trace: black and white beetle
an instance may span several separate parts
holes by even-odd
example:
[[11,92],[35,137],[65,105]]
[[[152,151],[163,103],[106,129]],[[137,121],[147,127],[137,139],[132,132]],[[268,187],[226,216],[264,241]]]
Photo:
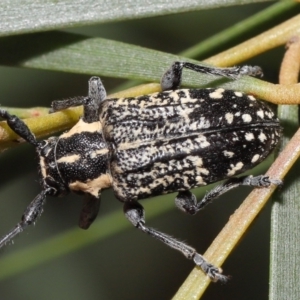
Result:
[[[43,189],[30,204],[25,211],[20,222],[6,235],[0,239],[0,248],[10,241],[26,227],[34,223],[41,214],[47,195],[56,196],[63,196],[71,191],[86,195],[79,223],[80,228],[87,229],[96,217],[99,209],[102,189],[112,187],[117,199],[124,203],[124,214],[134,226],[180,252],[193,261],[214,281],[227,279],[218,268],[206,261],[195,249],[180,241],[145,225],[144,210],[137,200],[168,193],[178,192],[175,202],[180,209],[190,214],[195,214],[215,198],[233,188],[242,185],[257,187],[266,187],[272,184],[279,185],[282,181],[265,176],[232,178],[234,176],[254,167],[269,155],[280,139],[281,129],[278,119],[266,104],[245,93],[219,88],[197,89],[179,89],[181,81],[183,67],[202,73],[219,75],[235,79],[243,75],[261,75],[261,68],[248,66],[218,69],[200,66],[185,62],[175,62],[163,76],[161,82],[163,92],[132,98],[106,99],[106,92],[99,77],[92,77],[89,82],[89,93],[87,97],[80,97],[52,103],[52,112],[75,106],[84,105],[84,115],[72,129],[58,137],[52,137],[39,142],[23,121],[0,108],[0,116],[6,120],[11,129],[35,147],[39,157],[40,182]],[[199,202],[189,189],[219,181],[228,178],[226,182],[212,190]]]

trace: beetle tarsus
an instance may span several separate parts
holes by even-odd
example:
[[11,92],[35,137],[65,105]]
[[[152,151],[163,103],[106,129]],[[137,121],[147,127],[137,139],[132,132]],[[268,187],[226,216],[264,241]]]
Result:
[[200,267],[203,271],[211,280],[215,282],[218,281],[226,282],[229,278],[229,276],[226,276],[222,274],[222,269],[215,266],[210,263],[201,255],[197,253],[196,252],[193,258],[193,259],[196,265]]

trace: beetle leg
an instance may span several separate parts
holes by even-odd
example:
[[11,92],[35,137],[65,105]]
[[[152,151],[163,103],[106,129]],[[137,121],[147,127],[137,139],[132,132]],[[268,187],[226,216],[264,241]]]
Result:
[[163,91],[168,90],[174,90],[179,89],[181,83],[182,77],[182,69],[185,68],[189,69],[193,71],[201,73],[206,74],[216,75],[233,79],[237,79],[244,75],[255,76],[262,76],[263,74],[262,69],[257,66],[241,66],[226,68],[219,68],[203,66],[197,65],[193,63],[185,62],[177,62],[179,61],[173,63],[169,69],[165,72],[161,80],[161,87]]
[[124,205],[124,213],[127,218],[135,227],[139,229],[162,242],[172,248],[179,251],[186,257],[193,260],[197,266],[199,266],[205,274],[209,276],[211,280],[216,281],[220,280],[225,281],[229,278],[221,274],[222,270],[209,263],[203,256],[196,252],[196,250],[188,245],[168,235],[158,231],[145,225],[145,217],[144,208],[137,202],[126,202]]
[[182,211],[192,215],[196,214],[198,212],[197,203],[197,199],[195,195],[188,190],[184,191],[182,191],[178,192],[178,194],[175,199],[175,203],[178,208]]
[[86,96],[78,96],[80,97],[69,98],[71,99],[60,100],[56,100],[51,102],[51,108],[49,111],[49,113],[53,113],[59,111],[72,107],[74,107],[84,105],[85,102],[87,98]]
[[51,194],[52,188],[50,188],[43,191],[35,197],[35,198],[29,205],[23,213],[21,221],[7,234],[0,239],[0,248],[1,248],[9,242],[11,242],[14,237],[20,233],[29,225],[30,225],[34,224],[37,219],[42,213],[44,204],[45,204],[46,196],[47,195]]
[[95,197],[89,194],[86,194],[84,198],[83,208],[82,208],[79,221],[79,227],[83,229],[88,229],[97,216],[99,211],[100,205],[101,200],[100,197]]
[[52,102],[50,111],[51,113],[72,107],[83,105],[84,109],[83,120],[88,123],[96,122],[99,121],[99,109],[100,105],[106,97],[106,91],[99,77],[90,77],[89,84],[89,93],[87,97],[77,97],[69,99],[63,100],[58,100]]
[[252,176],[245,176],[237,178],[231,178],[222,184],[217,186],[206,194],[200,202],[196,204],[196,197],[189,191],[180,191],[175,199],[175,203],[178,208],[185,212],[193,215],[210,203],[216,198],[230,190],[239,186],[265,187],[269,187],[272,184],[277,185],[281,185],[283,181],[275,179],[270,179],[268,176],[262,175],[254,177]]

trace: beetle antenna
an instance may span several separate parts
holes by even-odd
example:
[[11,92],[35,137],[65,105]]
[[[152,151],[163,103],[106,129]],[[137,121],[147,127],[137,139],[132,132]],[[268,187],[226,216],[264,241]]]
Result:
[[36,196],[26,209],[23,214],[20,222],[7,234],[0,239],[0,249],[8,243],[11,242],[13,238],[23,231],[28,225],[31,225],[35,223],[38,217],[42,214],[43,210],[43,207],[46,201],[46,195],[48,195],[52,192],[53,188],[49,188],[45,190],[44,190]]
[[8,112],[2,109],[0,109],[0,117],[6,120],[9,127],[17,134],[24,139],[29,143],[36,147],[37,147],[39,143],[32,132],[30,130],[26,124],[20,119],[17,116],[9,114]]

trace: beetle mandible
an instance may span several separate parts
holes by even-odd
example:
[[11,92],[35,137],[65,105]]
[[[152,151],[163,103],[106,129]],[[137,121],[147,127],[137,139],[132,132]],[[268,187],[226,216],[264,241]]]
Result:
[[[227,68],[212,68],[185,62],[174,62],[163,76],[161,82],[162,92],[131,98],[106,99],[106,92],[99,77],[92,77],[89,81],[89,92],[87,97],[79,97],[52,103],[52,112],[83,104],[84,110],[83,116],[75,126],[58,137],[51,137],[39,142],[23,121],[0,108],[0,117],[4,118],[12,130],[35,147],[39,158],[39,172],[42,190],[30,204],[25,211],[20,222],[10,232],[0,239],[0,248],[9,242],[29,225],[33,224],[41,214],[47,196],[63,196],[70,192],[85,194],[84,205],[81,212],[79,226],[86,230],[96,217],[99,209],[102,190],[111,186],[117,199],[124,203],[124,212],[129,221],[137,228],[180,252],[193,261],[214,281],[220,280],[225,281],[228,277],[221,274],[221,270],[210,263],[192,247],[166,234],[146,226],[143,206],[139,205],[138,200],[167,193],[178,192],[174,202],[181,210],[190,214],[195,214],[218,196],[233,188],[242,185],[257,187],[267,187],[271,184],[279,185],[282,181],[264,176],[253,176],[233,177],[255,166],[267,157],[278,143],[281,133],[279,121],[268,106],[251,95],[236,91],[219,88],[197,89],[180,89],[183,68],[203,73],[224,76],[235,80],[243,75],[261,75],[261,68],[248,66]],[[224,179],[229,180],[213,189],[199,202],[189,189],[207,185]]]

